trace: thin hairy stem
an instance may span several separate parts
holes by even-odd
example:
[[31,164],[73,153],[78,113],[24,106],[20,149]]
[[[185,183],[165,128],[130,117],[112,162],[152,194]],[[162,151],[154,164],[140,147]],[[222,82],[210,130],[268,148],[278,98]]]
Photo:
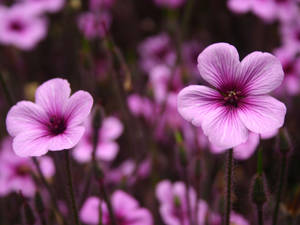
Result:
[[232,185],[233,167],[233,149],[229,149],[227,153],[227,158],[228,156],[227,163],[227,184],[226,197],[226,201],[225,218],[225,225],[230,225],[231,203],[232,191]]

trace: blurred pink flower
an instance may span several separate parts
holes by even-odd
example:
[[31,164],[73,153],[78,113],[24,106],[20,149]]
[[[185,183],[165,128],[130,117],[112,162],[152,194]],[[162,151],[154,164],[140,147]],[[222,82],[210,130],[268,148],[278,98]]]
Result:
[[[119,150],[119,146],[115,140],[122,134],[123,130],[123,126],[119,119],[115,117],[108,117],[103,120],[102,125],[99,131],[97,147],[96,152],[96,158],[100,160],[109,161],[113,160],[116,156]],[[91,123],[91,117],[86,124],[86,131],[84,135],[78,144],[73,151],[73,155],[76,160],[81,163],[88,162],[92,159],[93,143],[93,131]]]
[[230,221],[232,224],[239,225],[249,225],[249,222],[242,216],[234,212],[231,213]]
[[65,0],[23,0],[25,3],[30,4],[30,7],[35,9],[36,10],[42,12],[40,13],[47,12],[56,12],[62,9],[65,3]]
[[[36,188],[32,175],[35,171],[35,167],[32,162],[29,158],[25,158],[19,157],[15,155],[12,149],[12,139],[7,137],[3,140],[1,144],[0,159],[0,197],[8,194],[11,192],[15,192],[22,191],[22,194],[26,196],[31,197],[34,195]],[[50,157],[44,156],[39,159],[40,166],[43,173],[46,178],[49,178],[53,176],[55,172],[55,167],[53,162]]]
[[15,4],[9,8],[3,7],[0,8],[0,43],[7,45],[13,45],[21,49],[26,50],[30,50],[34,48],[40,40],[41,41],[46,36],[47,32],[47,22],[45,18],[38,16],[36,11],[26,4]]
[[292,50],[291,46],[284,46],[274,51],[275,56],[279,59],[283,67],[284,75],[284,79],[280,87],[274,91],[275,94],[280,95],[285,95],[285,94],[293,96],[299,94],[300,92],[300,58],[294,48]]
[[110,8],[114,4],[115,0],[89,0],[89,9],[92,10],[96,10],[106,8]]
[[214,145],[224,148],[232,148],[247,141],[249,132],[260,134],[271,132],[283,125],[286,112],[286,108],[284,104],[267,94],[279,86],[283,79],[283,72],[282,67],[278,59],[269,53],[254,52],[245,57],[240,63],[239,58],[239,54],[234,46],[224,43],[219,43],[208,46],[198,57],[198,68],[202,77],[211,85],[215,87],[215,89],[206,86],[198,85],[191,85],[183,89],[178,96],[178,110],[181,116],[196,126],[201,126],[205,134]]
[[[149,211],[145,208],[140,207],[138,202],[132,197],[128,194],[120,190],[116,190],[113,194],[111,198],[113,208],[118,225],[153,225],[152,217]],[[83,222],[89,224],[98,224],[99,218],[99,213],[100,199],[96,197],[89,197],[84,204],[80,212],[80,217]],[[109,214],[106,204],[102,199],[101,203],[102,213],[102,219],[103,225],[111,225]]]
[[171,44],[171,41],[168,35],[164,33],[155,36],[149,37],[142,42],[139,46],[138,51],[141,57],[141,61],[140,64],[142,69],[146,72],[150,72],[150,70],[156,66],[161,64],[165,64],[169,66],[173,66],[175,62],[176,58],[176,55],[174,50]]
[[286,22],[280,24],[280,32],[282,41],[284,46],[285,46],[286,50],[290,50],[294,51],[295,54],[300,51],[300,15],[298,14],[299,15],[295,16],[293,20]]
[[109,13],[105,12],[98,13],[90,12],[81,13],[78,19],[78,26],[80,30],[85,36],[88,39],[101,38],[105,36],[107,31],[106,29],[109,29],[111,22],[111,17]]
[[[163,180],[157,184],[156,189],[156,196],[160,203],[160,207],[159,211],[163,220],[166,225],[190,225],[189,220],[187,203],[186,192],[186,185],[182,182],[176,182],[173,184],[168,180]],[[205,223],[208,211],[208,207],[206,203],[202,199],[197,203],[196,194],[194,189],[190,188],[189,193],[191,212],[192,218],[197,218],[198,222],[197,224],[201,225],[205,225]],[[197,207],[197,215],[194,214]],[[198,205],[196,208],[196,204]]]
[[23,157],[30,156],[40,156],[45,154],[49,151],[47,150],[54,151],[69,149],[75,146],[79,141],[83,134],[85,129],[81,124],[85,121],[89,114],[93,103],[93,99],[91,95],[84,91],[78,91],[71,96],[70,97],[71,90],[68,81],[60,78],[55,78],[44,83],[38,87],[35,96],[35,103],[28,101],[21,101],[19,102],[9,110],[6,120],[6,126],[9,133],[14,138],[13,143],[13,148],[16,154]]
[[154,0],[154,1],[157,5],[161,7],[172,8],[177,8],[181,6],[185,3],[186,0]]
[[268,22],[268,21],[272,21],[275,19],[279,19],[283,21],[291,20],[297,13],[297,4],[295,0],[230,0],[227,2],[228,6],[233,12],[238,13],[245,13],[249,11],[251,11],[258,16]]
[[137,94],[132,94],[128,96],[127,101],[128,106],[132,114],[136,116],[141,116],[148,120],[153,121],[154,118],[155,108],[154,104],[147,98],[145,97],[143,97]]

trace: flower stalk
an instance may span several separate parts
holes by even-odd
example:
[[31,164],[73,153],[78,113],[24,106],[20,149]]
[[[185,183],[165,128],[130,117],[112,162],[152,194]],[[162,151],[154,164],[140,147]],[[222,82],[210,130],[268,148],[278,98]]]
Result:
[[232,185],[233,167],[233,149],[229,149],[227,153],[227,184],[226,197],[226,201],[225,218],[225,225],[230,225],[230,220],[231,208],[232,202],[231,204],[232,192]]

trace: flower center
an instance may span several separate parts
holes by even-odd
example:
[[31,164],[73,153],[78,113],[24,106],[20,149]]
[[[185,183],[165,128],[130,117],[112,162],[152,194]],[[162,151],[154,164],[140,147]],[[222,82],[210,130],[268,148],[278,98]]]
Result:
[[15,170],[15,173],[19,176],[24,177],[22,176],[27,176],[30,172],[31,170],[28,165],[23,164],[18,166],[17,166]]
[[238,103],[241,97],[241,93],[240,91],[230,90],[232,91],[227,91],[224,96],[225,106],[229,106],[238,107]]
[[18,32],[22,31],[24,27],[24,26],[21,21],[15,20],[11,22],[9,26],[11,30]]
[[51,133],[55,135],[57,135],[63,133],[66,129],[66,123],[64,119],[60,117],[55,116],[51,116],[49,120],[50,124],[49,122],[48,127]]

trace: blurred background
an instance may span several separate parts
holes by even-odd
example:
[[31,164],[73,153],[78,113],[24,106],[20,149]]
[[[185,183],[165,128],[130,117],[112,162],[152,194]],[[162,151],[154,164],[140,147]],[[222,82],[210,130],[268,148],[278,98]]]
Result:
[[[6,115],[12,104],[24,99],[34,101],[35,89],[43,82],[55,77],[66,78],[70,83],[73,91],[86,90],[92,94],[95,103],[102,111],[100,133],[113,132],[112,136],[106,140],[100,137],[97,161],[105,174],[104,182],[109,194],[121,189],[139,201],[140,206],[148,209],[154,223],[141,223],[132,225],[152,224],[189,225],[186,209],[180,207],[179,213],[162,214],[162,205],[166,204],[157,195],[158,185],[163,181],[188,183],[195,190],[197,202],[202,199],[205,203],[204,224],[220,225],[224,207],[225,165],[226,159],[224,152],[217,154],[199,127],[194,127],[180,117],[177,111],[176,95],[181,89],[189,84],[205,84],[197,69],[197,57],[206,46],[218,42],[228,42],[237,48],[241,58],[254,51],[267,51],[278,57],[283,66],[285,77],[283,83],[272,95],[284,102],[288,109],[285,123],[291,142],[288,146],[288,163],[279,211],[278,224],[300,224],[300,153],[298,149],[300,125],[300,57],[300,27],[299,4],[296,0],[107,0],[0,0],[0,69],[2,85],[0,91],[0,136],[1,140],[0,169],[0,224],[25,224],[24,204],[30,204],[36,219],[34,224],[42,224],[35,208],[34,194],[38,190],[45,203],[49,201],[49,193],[45,189],[34,166],[30,160],[7,154],[13,153],[5,125]],[[235,157],[233,210],[237,219],[231,222],[236,225],[256,224],[256,212],[251,202],[250,193],[252,178],[256,173],[258,148],[262,148],[263,164],[268,200],[265,206],[265,224],[271,224],[283,154],[279,152],[278,132],[247,142],[242,148],[246,154]],[[99,189],[96,179],[87,179],[90,172],[90,160],[83,157],[77,147],[71,150],[73,177],[79,212],[88,196],[99,195]],[[64,175],[60,160],[60,152],[48,152],[46,160],[39,159],[44,174],[55,194],[58,209],[71,225],[64,188]],[[57,224],[56,214],[49,204],[45,204],[44,214],[48,224]],[[99,224],[86,220],[83,215],[80,220],[85,224]]]

